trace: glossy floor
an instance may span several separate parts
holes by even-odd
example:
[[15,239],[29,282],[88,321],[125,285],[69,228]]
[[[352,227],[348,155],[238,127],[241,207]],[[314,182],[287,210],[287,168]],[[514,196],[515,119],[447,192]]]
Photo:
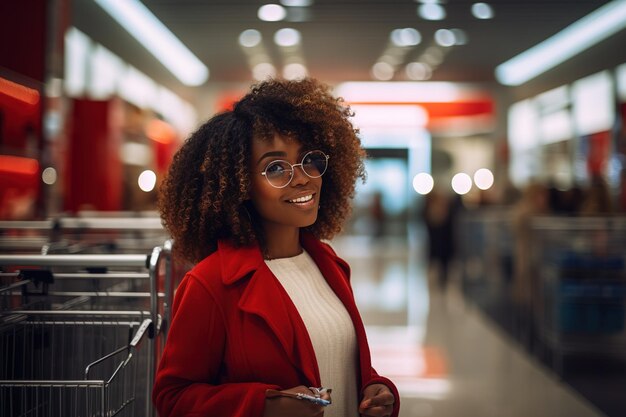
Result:
[[560,416],[593,417],[606,415],[525,351],[478,308],[466,300],[453,281],[445,292],[429,284],[420,245],[394,241],[375,242],[364,238],[345,237],[333,241],[333,245],[339,254],[349,262],[352,268],[352,285],[368,331],[374,365],[380,373],[388,376],[397,383],[402,400],[401,416],[474,417]]

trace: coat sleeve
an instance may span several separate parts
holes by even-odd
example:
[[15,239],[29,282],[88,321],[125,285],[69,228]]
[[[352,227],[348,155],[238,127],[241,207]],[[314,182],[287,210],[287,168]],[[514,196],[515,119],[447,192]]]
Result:
[[361,398],[363,398],[363,390],[368,386],[374,384],[384,384],[389,388],[393,395],[395,400],[392,413],[390,417],[398,417],[399,413],[400,403],[400,398],[399,393],[396,386],[392,381],[385,377],[379,376],[372,367],[372,378],[362,389],[361,394]]
[[276,386],[258,383],[219,383],[219,374],[222,367],[227,331],[222,314],[210,292],[192,275],[187,275],[178,288],[173,307],[173,317],[166,344],[159,366],[153,391],[153,399],[160,417],[181,416],[213,416],[257,417],[263,414],[265,399],[265,390]]

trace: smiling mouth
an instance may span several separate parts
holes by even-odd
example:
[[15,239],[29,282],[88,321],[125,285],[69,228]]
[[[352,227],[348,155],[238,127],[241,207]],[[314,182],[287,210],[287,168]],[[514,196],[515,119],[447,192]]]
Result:
[[297,204],[303,204],[311,201],[312,199],[313,201],[313,194],[312,194],[304,196],[294,199],[290,200],[286,200],[290,203]]

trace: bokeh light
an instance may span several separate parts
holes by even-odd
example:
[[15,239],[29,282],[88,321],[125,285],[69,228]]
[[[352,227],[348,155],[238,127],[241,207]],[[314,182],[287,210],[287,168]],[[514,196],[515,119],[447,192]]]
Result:
[[291,28],[284,28],[277,31],[274,36],[274,42],[278,45],[284,47],[288,47],[297,45],[300,43],[301,37],[300,33],[298,30]]
[[471,8],[472,13],[475,18],[480,19],[490,19],[494,17],[494,13],[493,8],[488,4],[483,2],[479,2],[473,4]]
[[468,174],[464,173],[458,173],[453,176],[451,181],[451,185],[453,189],[457,194],[462,195],[467,194],[471,190],[472,184],[472,179]]
[[253,78],[258,81],[264,80],[270,77],[274,77],[276,74],[276,68],[272,64],[265,62],[258,64],[254,66],[252,71],[253,73]]
[[426,3],[418,6],[418,12],[419,16],[426,20],[441,20],[445,18],[446,14],[445,9],[441,5],[434,3]]
[[153,171],[149,170],[145,170],[139,175],[138,180],[138,184],[140,189],[145,192],[149,192],[153,190],[156,184],[156,175]]
[[283,77],[289,80],[294,80],[303,78],[307,76],[307,68],[303,64],[299,63],[291,63],[284,66],[283,71]]
[[407,65],[405,70],[408,78],[412,80],[421,81],[430,79],[432,75],[432,71],[431,67],[427,64],[419,62],[412,62]]
[[423,195],[427,194],[432,191],[434,185],[434,181],[433,177],[429,174],[424,172],[416,175],[413,179],[412,184],[415,191],[420,194]]
[[492,187],[494,183],[494,175],[490,170],[485,168],[481,168],[475,172],[474,177],[474,182],[478,188],[482,190],[486,190]]
[[416,29],[412,28],[404,28],[402,29],[396,29],[391,32],[390,38],[393,44],[397,46],[403,47],[412,46],[418,45],[421,41],[421,35]]
[[242,46],[250,48],[256,46],[260,43],[262,39],[262,35],[258,30],[252,29],[248,29],[241,32],[239,38],[239,42]]
[[45,184],[49,185],[53,185],[57,180],[57,171],[52,167],[46,167],[42,172],[41,177],[42,175],[42,180]]
[[435,40],[439,45],[444,47],[448,47],[452,46],[456,44],[456,38],[455,33],[448,29],[440,29],[435,32]]
[[279,21],[283,20],[286,16],[286,12],[285,8],[280,5],[274,4],[267,4],[260,7],[257,14],[259,18],[264,21]]
[[395,71],[393,66],[386,62],[378,62],[372,66],[372,74],[375,79],[383,81],[387,81],[392,79]]

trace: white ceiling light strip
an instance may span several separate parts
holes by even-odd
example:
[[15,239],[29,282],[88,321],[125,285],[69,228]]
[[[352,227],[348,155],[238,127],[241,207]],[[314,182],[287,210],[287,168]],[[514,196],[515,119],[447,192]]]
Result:
[[551,37],[511,59],[496,67],[495,74],[498,81],[504,85],[517,86],[522,84],[553,68],[590,47],[618,32],[626,27],[626,1],[616,0],[601,7]]
[[185,85],[196,86],[203,84],[209,78],[209,70],[181,41],[138,0],[113,1],[107,0],[93,0],[109,14],[126,30],[134,37],[171,72]]
[[402,103],[451,102],[483,98],[485,97],[481,92],[460,86],[458,83],[444,82],[346,82],[338,85],[335,90],[335,94],[342,97],[349,103]]

